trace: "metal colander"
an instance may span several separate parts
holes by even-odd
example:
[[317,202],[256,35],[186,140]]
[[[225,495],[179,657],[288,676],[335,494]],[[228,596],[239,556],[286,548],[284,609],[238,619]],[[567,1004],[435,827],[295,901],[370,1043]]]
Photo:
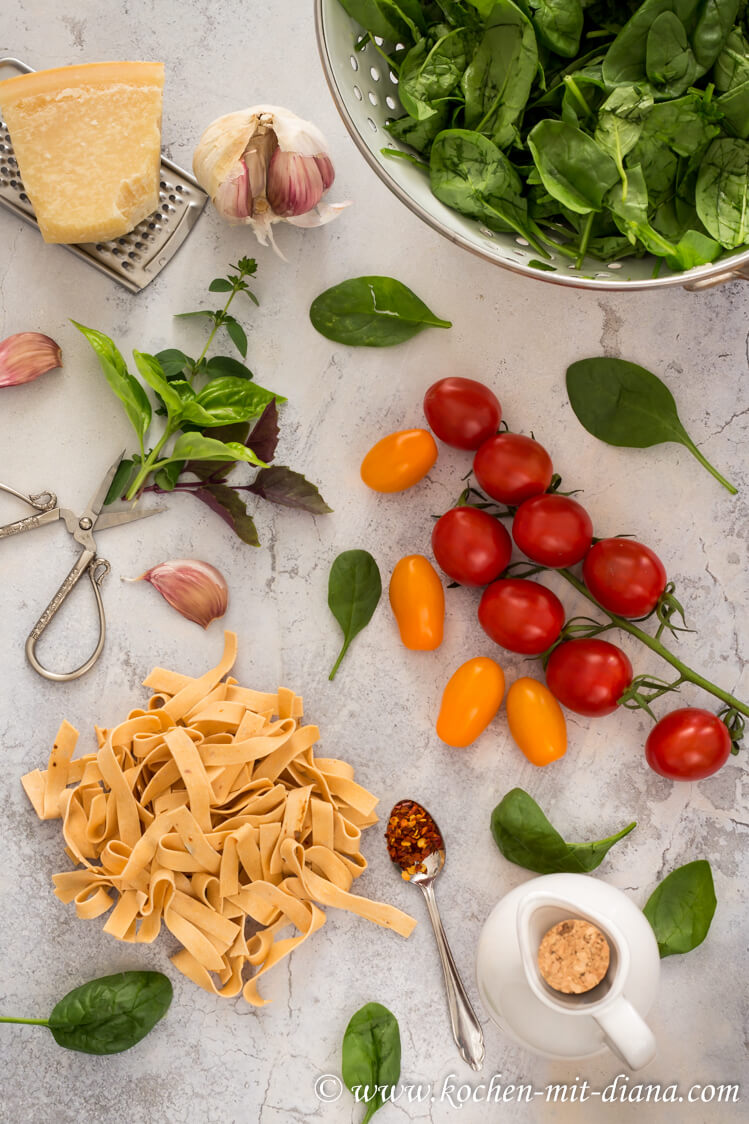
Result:
[[727,254],[712,264],[681,272],[670,271],[663,260],[650,255],[607,263],[587,256],[579,268],[565,256],[553,253],[541,269],[537,253],[523,238],[507,233],[497,233],[445,206],[431,193],[428,178],[417,166],[381,155],[382,147],[401,147],[383,127],[403,113],[398,96],[398,80],[371,42],[357,52],[353,45],[364,29],[349,17],[338,0],[315,0],[316,29],[319,49],[327,81],[337,107],[357,147],[381,180],[418,216],[451,241],[492,262],[522,274],[573,287],[615,290],[681,285],[692,291],[739,279],[749,280],[749,250]]

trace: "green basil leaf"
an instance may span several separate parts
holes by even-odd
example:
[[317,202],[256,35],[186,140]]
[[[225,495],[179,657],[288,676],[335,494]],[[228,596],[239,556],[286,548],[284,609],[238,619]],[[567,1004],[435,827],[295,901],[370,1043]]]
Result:
[[348,280],[324,291],[313,302],[310,309],[310,319],[317,331],[327,338],[343,344],[376,347],[392,346],[409,339],[427,327],[451,328],[451,322],[439,319],[409,288],[396,279],[382,276],[366,276]]
[[707,151],[700,166],[696,188],[696,205],[698,214],[707,231],[725,248],[734,249],[749,242],[749,142],[741,139],[727,137],[714,140]]
[[688,952],[703,942],[709,930],[717,903],[711,869],[707,860],[696,860],[674,870],[658,885],[648,900],[643,910],[655,933],[661,957]]
[[157,463],[159,468],[175,460],[188,461],[192,460],[233,461],[244,461],[262,467],[266,467],[252,451],[238,442],[223,442],[204,436],[198,432],[182,433],[175,443],[169,456]]
[[206,361],[203,371],[209,378],[213,378],[219,375],[228,375],[239,378],[248,379],[254,379],[253,372],[244,364],[232,357],[224,356],[214,356]]
[[216,278],[209,285],[209,291],[214,292],[231,292],[234,288],[232,282],[225,278]]
[[183,374],[186,369],[191,370],[193,362],[185,353],[178,349],[170,348],[156,353],[155,358],[159,363],[166,378],[170,380]]
[[172,1000],[172,986],[168,978],[160,972],[146,971],[128,971],[93,980],[73,990],[57,1003],[49,1018],[48,1025],[57,1043],[66,1048],[92,1054],[110,1054],[127,1050],[141,1040],[165,1014]]
[[218,315],[215,311],[207,310],[199,310],[190,312],[175,314],[177,318],[208,318],[213,320]]
[[[232,461],[190,461],[185,464],[183,471],[192,473],[201,480],[212,481],[224,479],[233,468],[236,462]],[[241,444],[248,444],[248,435],[250,431],[250,424],[245,422],[219,427],[213,427],[209,436],[213,439],[226,443],[237,442]],[[258,450],[251,446],[258,457],[262,460],[266,460]]]
[[344,634],[344,644],[328,678],[333,679],[351,642],[369,623],[379,602],[382,592],[380,571],[373,556],[365,550],[350,550],[338,555],[331,568],[328,586],[328,605]]
[[133,470],[136,462],[132,459],[123,459],[118,466],[106,497],[105,496],[104,505],[110,504],[121,498],[124,498],[129,483],[133,475]]
[[248,345],[247,337],[243,328],[235,318],[230,316],[224,316],[223,325],[226,329],[232,341],[243,358],[246,357]]
[[73,320],[73,324],[86,338],[97,355],[102,370],[111,388],[122,403],[141,444],[149,427],[151,420],[151,407],[148,397],[137,379],[130,373],[122,356],[111,339],[99,331],[88,328]]
[[579,129],[564,122],[547,119],[538,123],[528,135],[528,144],[543,184],[549,194],[576,213],[585,214],[602,210],[604,194],[619,181],[619,174],[615,161],[595,143],[593,139]]
[[173,490],[181,473],[185,467],[185,461],[173,461],[158,471],[154,477],[154,481],[157,486],[168,492]]
[[366,1099],[367,1109],[362,1124],[366,1124],[384,1102],[380,1092],[398,1086],[401,1069],[401,1044],[398,1022],[394,1015],[383,1005],[373,1002],[362,1006],[350,1019],[345,1032],[342,1045],[342,1076],[345,1084],[360,1102]]
[[178,417],[181,413],[183,404],[180,395],[174,388],[174,384],[168,381],[160,364],[154,356],[134,350],[133,354],[137,368],[145,381],[159,396],[165,405],[169,419]]
[[302,474],[284,466],[275,466],[261,469],[251,484],[247,486],[247,490],[274,504],[306,511],[316,515],[329,513],[333,511],[324,500],[317,487],[305,478]]
[[461,81],[465,100],[465,122],[468,128],[487,133],[499,147],[505,148],[514,141],[516,133],[516,123],[528,100],[538,67],[538,52],[536,38],[531,22],[511,0],[497,0],[487,20],[483,37]]
[[211,482],[192,493],[198,499],[209,507],[225,521],[240,539],[245,544],[256,547],[261,546],[254,521],[247,511],[245,503],[233,488],[223,484]]
[[681,423],[673,395],[658,377],[639,365],[613,357],[602,356],[578,361],[568,368],[566,377],[567,391],[573,411],[585,429],[594,436],[611,445],[635,448],[644,448],[665,442],[675,442],[683,445],[734,495],[737,490],[715,470],[698,450]]
[[252,381],[231,376],[218,376],[205,385],[193,401],[183,404],[180,417],[197,425],[209,427],[230,424],[249,420],[260,415],[270,401],[286,401]]
[[587,873],[598,867],[612,846],[631,832],[637,824],[632,822],[616,834],[602,840],[586,843],[567,843],[552,825],[536,802],[521,788],[513,788],[495,808],[491,817],[491,832],[503,856],[518,865],[541,874],[562,872]]

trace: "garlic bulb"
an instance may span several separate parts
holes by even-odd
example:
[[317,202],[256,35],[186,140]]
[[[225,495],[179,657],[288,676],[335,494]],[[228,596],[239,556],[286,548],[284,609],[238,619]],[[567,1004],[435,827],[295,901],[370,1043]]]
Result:
[[22,332],[11,336],[0,342],[0,387],[17,385],[31,381],[50,370],[62,366],[62,353],[56,342],[48,336],[35,332]]
[[144,580],[152,584],[171,606],[188,619],[205,628],[215,619],[223,616],[226,611],[228,602],[228,587],[222,574],[208,562],[192,559],[177,559],[156,565],[136,579],[125,580]]
[[262,245],[274,244],[271,225],[282,220],[304,228],[323,225],[336,217],[349,203],[329,204],[321,198],[334,181],[334,171],[323,135],[315,126],[286,109],[274,106],[256,106],[219,117],[205,130],[194,153],[193,168],[199,183],[210,195],[217,210],[228,222],[250,225]]

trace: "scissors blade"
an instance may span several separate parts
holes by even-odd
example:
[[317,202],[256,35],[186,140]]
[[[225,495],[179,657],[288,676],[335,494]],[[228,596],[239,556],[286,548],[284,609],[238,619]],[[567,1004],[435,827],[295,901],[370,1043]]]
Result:
[[116,512],[108,512],[99,516],[96,522],[96,528],[97,532],[106,529],[122,525],[163,512],[167,508],[163,507],[157,507],[141,511],[136,510]]
[[123,450],[107,471],[102,481],[81,517],[91,519],[92,523],[96,523],[98,517],[118,468],[127,450]]

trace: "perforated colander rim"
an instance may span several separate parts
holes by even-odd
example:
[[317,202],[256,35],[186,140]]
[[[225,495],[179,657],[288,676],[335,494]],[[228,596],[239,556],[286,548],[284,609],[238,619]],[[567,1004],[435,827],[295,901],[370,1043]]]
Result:
[[[377,176],[410,211],[447,239],[483,259],[503,268],[533,279],[574,288],[613,291],[627,291],[677,286],[693,289],[709,288],[724,281],[749,279],[749,249],[724,257],[709,265],[694,267],[687,271],[648,278],[589,277],[559,272],[547,272],[518,261],[509,260],[484,250],[447,225],[416,201],[375,158],[350,113],[343,95],[335,63],[329,49],[326,31],[327,10],[333,6],[340,9],[342,17],[348,18],[337,0],[315,0],[315,26],[318,48],[327,84],[340,115],[356,147]],[[652,260],[654,264],[661,260],[647,255],[643,260]]]

